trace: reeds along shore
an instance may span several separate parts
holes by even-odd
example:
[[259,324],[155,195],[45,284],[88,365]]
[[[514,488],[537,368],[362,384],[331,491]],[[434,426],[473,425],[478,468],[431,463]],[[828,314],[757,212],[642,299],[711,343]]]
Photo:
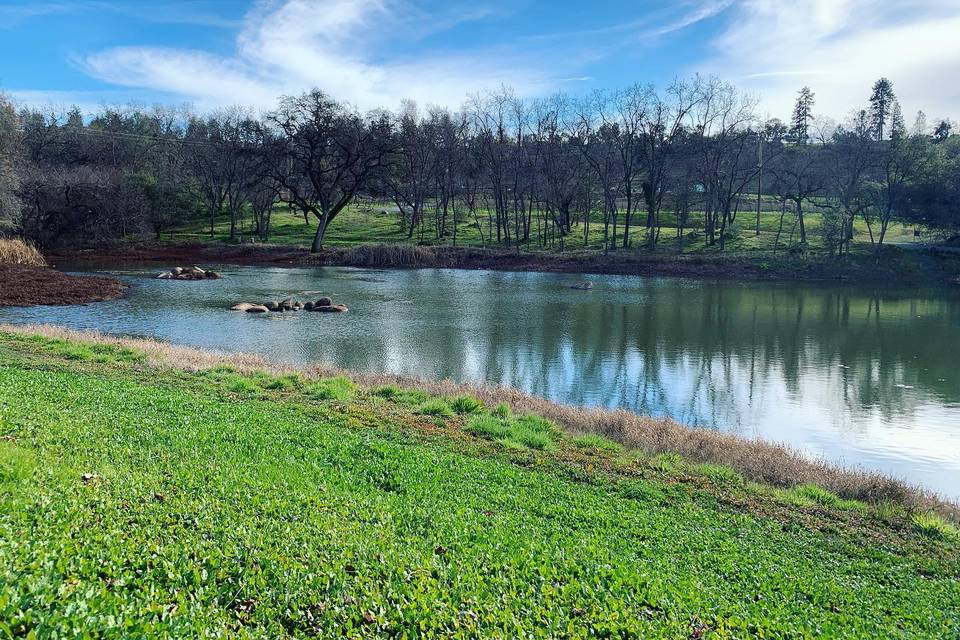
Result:
[[437,395],[471,394],[491,407],[505,401],[516,413],[535,413],[553,421],[563,429],[574,434],[596,433],[648,454],[675,453],[694,463],[715,463],[727,465],[749,480],[784,488],[813,483],[846,499],[854,499],[874,504],[889,502],[917,511],[933,511],[955,522],[960,522],[960,506],[924,489],[878,473],[839,467],[822,461],[809,459],[784,446],[758,440],[749,440],[714,431],[686,427],[670,420],[655,419],[621,410],[589,409],[562,405],[509,388],[415,379],[396,375],[346,372],[325,366],[303,369],[271,362],[261,357],[242,354],[231,355],[172,345],[154,340],[109,337],[96,332],[82,332],[49,325],[0,325],[0,332],[117,345],[139,350],[153,366],[197,370],[227,363],[243,373],[263,371],[276,375],[295,373],[310,377],[348,376],[361,386],[372,387],[390,384],[419,389]]
[[12,239],[0,238],[0,264],[16,265],[21,266],[34,266],[38,267],[47,266],[47,263],[40,251],[30,244],[20,239],[14,238]]

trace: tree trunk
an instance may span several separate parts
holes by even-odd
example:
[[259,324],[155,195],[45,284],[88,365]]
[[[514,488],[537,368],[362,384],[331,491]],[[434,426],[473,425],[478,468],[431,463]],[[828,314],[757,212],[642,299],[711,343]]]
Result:
[[317,254],[322,248],[323,239],[325,234],[328,218],[327,214],[318,215],[318,225],[311,248],[311,253]]

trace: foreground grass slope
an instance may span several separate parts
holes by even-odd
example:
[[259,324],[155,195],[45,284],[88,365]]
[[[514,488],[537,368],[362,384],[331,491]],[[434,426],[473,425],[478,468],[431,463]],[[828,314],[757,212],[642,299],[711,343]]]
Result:
[[390,386],[361,389],[346,378],[305,379],[294,375],[241,374],[226,366],[190,371],[153,366],[142,353],[120,347],[0,334],[0,637],[384,637],[956,637],[960,629],[960,567],[956,529],[937,518],[844,500],[809,485],[785,492],[749,483],[726,466],[687,464],[677,456],[646,457],[598,437],[569,437],[538,415],[516,416],[508,406],[484,407],[471,397],[444,398]]

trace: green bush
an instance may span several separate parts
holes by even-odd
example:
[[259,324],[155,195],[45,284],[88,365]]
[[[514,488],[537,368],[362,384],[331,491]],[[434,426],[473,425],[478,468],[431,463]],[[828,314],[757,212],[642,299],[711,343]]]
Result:
[[725,465],[708,463],[699,465],[696,469],[699,473],[707,477],[716,484],[721,485],[730,485],[741,486],[745,484],[745,480],[742,475],[729,467]]
[[356,387],[350,379],[343,376],[335,376],[337,377],[323,378],[315,381],[308,386],[307,393],[313,398],[319,400],[333,400],[341,402],[348,402],[353,398],[356,391]]
[[419,413],[426,415],[438,417],[449,418],[455,414],[447,402],[441,399],[433,399],[421,404],[419,408]]
[[624,450],[621,444],[597,434],[586,434],[584,435],[575,437],[572,441],[575,447],[583,449],[588,449],[611,452],[618,452]]
[[782,495],[787,502],[799,506],[810,506],[817,505],[826,507],[846,509],[863,509],[865,505],[861,502],[854,500],[846,500],[827,490],[812,484],[802,484],[785,491]]
[[507,422],[492,415],[476,415],[470,419],[466,427],[466,431],[479,435],[489,437],[493,439],[499,439],[506,438],[510,432],[509,426]]
[[946,521],[941,517],[933,513],[922,513],[913,515],[912,520],[914,528],[923,535],[935,539],[960,539],[960,529]]
[[226,381],[228,390],[235,393],[248,394],[254,393],[260,390],[259,384],[253,378],[232,374]]
[[498,404],[496,408],[491,413],[501,419],[508,419],[512,418],[513,414],[510,406],[506,403],[502,403],[504,402]]
[[413,405],[419,405],[425,402],[429,399],[429,395],[424,392],[416,390],[399,388],[395,385],[384,385],[373,390],[375,396],[387,399],[400,404]]
[[303,383],[300,377],[296,374],[288,374],[283,376],[273,377],[267,380],[263,386],[265,389],[276,390],[283,390],[287,391],[296,389],[301,387]]
[[466,395],[459,396],[450,401],[451,408],[457,413],[463,415],[477,414],[483,411],[483,403],[478,399],[472,396]]
[[500,443],[514,448],[519,445],[525,448],[541,450],[551,450],[555,448],[551,435],[555,426],[547,419],[532,414],[506,419],[490,414],[475,414],[469,421],[466,428],[469,432],[495,440]]
[[667,473],[675,470],[683,464],[683,460],[678,454],[670,452],[657,454],[650,462],[650,466],[656,470]]

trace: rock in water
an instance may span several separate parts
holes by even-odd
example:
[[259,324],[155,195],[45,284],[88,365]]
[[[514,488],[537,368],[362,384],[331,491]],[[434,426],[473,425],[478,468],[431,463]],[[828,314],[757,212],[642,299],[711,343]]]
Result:
[[275,301],[270,301],[265,303],[264,303],[263,307],[264,306],[270,311],[276,311],[280,308],[279,304]]
[[242,302],[244,303],[239,303],[232,306],[229,310],[236,311],[248,311],[251,307],[258,306],[262,305],[255,305],[250,303]]
[[266,306],[262,305],[250,305],[245,311],[249,313],[266,313],[270,311]]
[[221,275],[217,272],[213,271],[206,271],[205,274],[205,279],[220,279]]
[[181,275],[184,271],[185,270],[181,267],[174,267],[169,273],[173,275],[173,276],[177,276]]
[[314,302],[309,301],[304,304],[304,308],[306,311],[310,311],[315,307]]
[[333,305],[315,305],[311,311],[318,312],[323,312],[334,313],[345,312],[349,310],[345,305],[341,304],[337,304]]
[[332,303],[332,299],[329,297],[321,297],[315,304],[315,306],[330,306],[334,303]]
[[583,281],[572,286],[569,288],[576,290],[591,290],[593,287],[593,283],[589,281]]

